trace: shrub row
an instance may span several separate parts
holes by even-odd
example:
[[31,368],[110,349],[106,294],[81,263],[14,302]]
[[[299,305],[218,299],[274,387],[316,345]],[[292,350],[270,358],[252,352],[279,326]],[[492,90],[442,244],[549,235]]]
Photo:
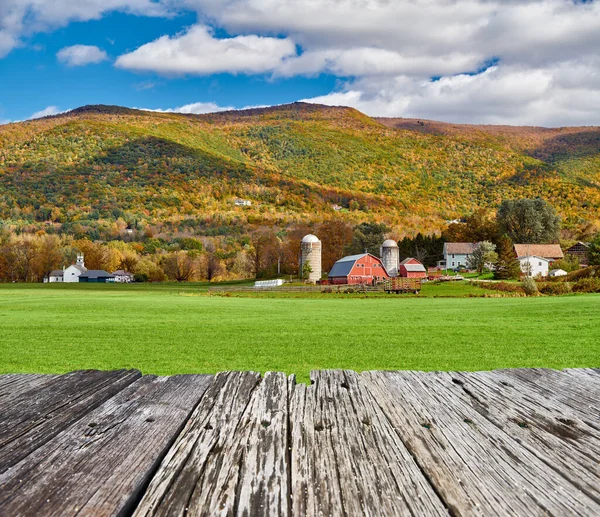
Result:
[[573,292],[586,293],[600,293],[600,277],[590,277],[588,278],[583,278],[577,281],[572,287]]

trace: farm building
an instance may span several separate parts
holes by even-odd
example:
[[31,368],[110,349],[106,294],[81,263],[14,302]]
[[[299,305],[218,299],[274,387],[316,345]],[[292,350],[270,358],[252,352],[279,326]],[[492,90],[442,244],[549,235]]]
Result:
[[468,259],[477,247],[479,243],[444,243],[443,250],[444,262],[441,267],[452,269],[466,267]]
[[86,272],[87,270],[84,263],[84,256],[80,253],[77,257],[76,263],[62,270],[54,270],[44,277],[44,283],[51,283],[62,282],[71,283],[78,282],[80,275]]
[[115,277],[109,273],[103,270],[88,270],[79,276],[78,281],[82,283],[111,283],[115,281]]
[[406,278],[427,278],[427,271],[423,264],[414,258],[410,257],[405,259],[401,262],[399,266],[399,276]]
[[565,257],[559,244],[515,244],[514,247],[517,258],[529,256],[535,256],[547,259],[550,263]]
[[368,253],[353,255],[342,258],[335,263],[328,276],[329,282],[333,284],[373,284],[379,281],[386,280],[390,278],[381,260],[377,257]]
[[578,257],[580,264],[587,265],[589,264],[588,255],[589,243],[579,241],[574,245],[565,250],[564,254]]
[[111,273],[114,277],[114,281],[118,283],[130,283],[134,282],[134,275],[131,273],[124,270],[118,270]]
[[561,269],[553,269],[549,272],[548,276],[551,277],[559,277],[566,276],[567,274],[567,272],[565,270]]
[[517,260],[519,261],[522,273],[526,276],[535,277],[544,277],[548,276],[549,269],[549,265],[550,261],[546,258],[532,255],[527,255],[518,257]]

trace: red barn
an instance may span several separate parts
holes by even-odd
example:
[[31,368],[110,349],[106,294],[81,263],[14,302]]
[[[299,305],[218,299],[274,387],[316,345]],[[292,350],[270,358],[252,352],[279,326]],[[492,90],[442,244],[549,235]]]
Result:
[[399,276],[407,278],[427,278],[427,271],[423,264],[414,258],[407,258],[401,262],[399,266]]
[[328,279],[331,284],[373,284],[379,281],[389,279],[389,276],[381,260],[377,257],[368,253],[354,255],[345,257],[337,261],[328,275]]

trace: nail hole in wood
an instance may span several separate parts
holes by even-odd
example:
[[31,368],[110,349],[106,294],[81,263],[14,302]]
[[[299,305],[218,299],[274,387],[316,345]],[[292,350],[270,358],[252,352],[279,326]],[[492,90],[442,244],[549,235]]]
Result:
[[213,428],[211,424],[210,423],[205,426],[205,430],[212,430]]
[[96,422],[90,422],[88,425],[88,427],[94,428],[95,427],[98,425]]
[[349,390],[349,386],[346,381],[344,381],[341,383],[341,387],[344,389]]
[[314,427],[315,431],[317,431],[319,432],[324,430],[324,425],[321,423],[316,423]]
[[147,420],[145,421],[150,423],[155,421],[155,418],[153,417],[149,417],[146,419]]
[[459,385],[463,385],[464,383],[464,382],[458,379],[453,378],[452,381],[455,384]]
[[576,422],[570,419],[562,418],[557,418],[557,422],[558,421],[563,424],[571,427],[575,427],[576,426]]
[[425,422],[421,424],[422,426],[423,427],[427,429],[431,429],[432,428],[432,424],[428,422]]
[[270,426],[270,422],[265,420],[263,420],[262,419],[261,424],[264,428],[268,428]]

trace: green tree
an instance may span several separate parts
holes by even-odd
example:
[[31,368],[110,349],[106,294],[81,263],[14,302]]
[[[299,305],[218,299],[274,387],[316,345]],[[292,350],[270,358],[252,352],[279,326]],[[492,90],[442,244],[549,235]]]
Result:
[[593,240],[590,244],[588,251],[588,258],[590,265],[600,265],[600,234],[598,234]]
[[500,280],[518,279],[521,273],[520,265],[519,261],[515,258],[514,247],[513,243],[510,238],[505,236],[499,239],[497,250],[498,258],[494,272],[494,278]]
[[353,231],[351,243],[345,248],[345,253],[350,255],[357,254],[361,254],[365,252],[365,250],[369,253],[378,256],[382,242],[385,240],[385,234],[390,230],[385,224],[371,223],[364,222],[355,227]]
[[304,279],[308,279],[310,275],[313,271],[312,266],[307,261],[302,267],[302,278]]
[[500,232],[508,236],[516,243],[525,243],[538,244],[558,241],[560,226],[560,219],[552,206],[543,199],[531,199],[507,200],[502,202],[497,214],[497,221]]
[[470,269],[476,269],[479,275],[481,274],[485,268],[488,268],[497,261],[498,257],[497,253],[495,252],[496,246],[492,243],[488,241],[482,241],[475,249],[471,255],[467,260],[467,264]]

